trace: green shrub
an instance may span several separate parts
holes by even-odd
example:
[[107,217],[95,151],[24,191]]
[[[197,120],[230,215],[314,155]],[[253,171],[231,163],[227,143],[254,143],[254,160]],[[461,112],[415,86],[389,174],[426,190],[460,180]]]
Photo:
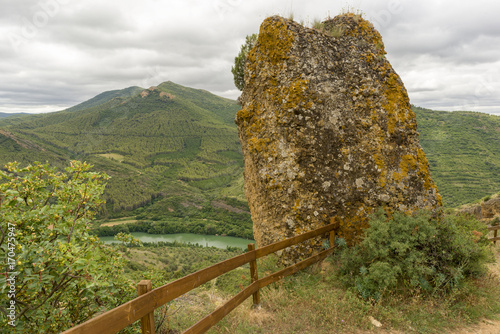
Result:
[[467,278],[480,276],[486,272],[486,264],[491,257],[490,242],[486,239],[487,231],[484,225],[476,220],[460,216],[447,216],[440,220],[432,219],[429,212],[421,212],[414,216],[397,213],[389,220],[382,209],[371,218],[370,224],[361,243],[351,248],[342,248],[339,257],[340,266],[339,275],[344,283],[355,288],[363,298],[370,298],[377,300],[386,292],[396,290],[406,292],[422,291],[429,294],[444,293],[460,288]]
[[52,167],[38,163],[22,168],[16,162],[7,164],[4,170],[0,170],[0,248],[5,257],[10,253],[9,264],[6,260],[0,271],[9,275],[12,283],[0,285],[0,328],[10,328],[9,333],[58,333],[86,320],[105,309],[110,309],[131,298],[136,293],[122,273],[125,264],[121,255],[113,249],[104,245],[89,232],[92,220],[102,201],[101,197],[108,176],[90,171],[92,165],[73,160],[63,173]]

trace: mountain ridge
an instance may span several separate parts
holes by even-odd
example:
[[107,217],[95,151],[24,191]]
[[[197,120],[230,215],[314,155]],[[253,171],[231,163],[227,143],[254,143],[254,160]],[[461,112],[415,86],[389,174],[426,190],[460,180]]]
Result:
[[[103,211],[102,218],[141,214],[144,219],[180,219],[186,217],[210,228],[231,215],[234,219],[234,234],[251,236],[251,221],[248,213],[237,214],[212,206],[212,202],[230,203],[246,212],[246,205],[243,197],[242,158],[233,118],[239,107],[236,101],[225,99],[206,91],[185,87],[169,82],[145,89],[133,86],[121,91],[105,92],[72,108],[54,113],[34,115],[21,119],[11,119],[0,122],[0,128],[5,134],[0,133],[0,164],[15,160],[24,165],[36,160],[53,164],[60,168],[65,167],[70,159],[84,160],[93,164],[96,170],[105,172],[111,176],[105,192],[106,206]],[[218,218],[202,221],[212,210]],[[44,150],[34,149],[41,146]],[[134,212],[140,208],[142,212]]]

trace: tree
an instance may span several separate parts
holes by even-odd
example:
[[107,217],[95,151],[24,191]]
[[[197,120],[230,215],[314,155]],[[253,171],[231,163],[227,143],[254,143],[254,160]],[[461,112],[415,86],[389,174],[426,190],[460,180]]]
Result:
[[91,220],[102,201],[100,197],[104,189],[107,175],[90,172],[90,164],[73,161],[64,174],[49,166],[37,163],[21,169],[17,163],[9,163],[0,174],[0,218],[1,224],[0,247],[3,257],[8,260],[2,271],[8,283],[1,286],[1,326],[18,333],[53,333],[62,331],[88,319],[97,312],[114,307],[131,298],[133,293],[133,286],[125,281],[122,276],[124,263],[118,252],[100,242],[98,238],[89,233]]
[[235,86],[241,91],[243,90],[244,86],[244,75],[246,62],[248,54],[252,48],[253,48],[257,41],[257,34],[253,34],[246,37],[245,44],[241,45],[240,51],[237,57],[235,57],[235,65],[230,69],[233,74]]

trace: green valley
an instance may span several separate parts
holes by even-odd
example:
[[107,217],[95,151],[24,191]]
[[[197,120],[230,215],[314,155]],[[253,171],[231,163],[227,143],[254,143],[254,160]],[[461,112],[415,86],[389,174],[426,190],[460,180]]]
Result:
[[[148,89],[134,87],[102,93],[91,99],[66,110],[47,114],[15,115],[0,119],[0,164],[15,160],[24,165],[34,161],[48,162],[61,168],[67,166],[70,159],[86,161],[95,165],[94,170],[105,172],[111,176],[104,195],[106,202],[95,225],[99,234],[106,235],[130,231],[165,233],[189,232],[205,234],[226,234],[248,238],[252,238],[252,224],[248,207],[243,191],[243,160],[234,119],[239,106],[235,101],[216,96],[206,91],[184,87],[170,81]],[[417,116],[420,141],[430,163],[432,176],[438,186],[446,207],[454,207],[477,200],[500,189],[500,117],[470,112],[446,112],[413,107]],[[132,217],[138,222],[98,228],[101,223],[121,217]]]
[[[188,88],[167,81],[156,87],[145,89],[133,87],[122,90],[103,93],[88,101],[63,111],[26,117],[7,117],[0,124],[0,164],[15,160],[24,165],[36,160],[60,167],[66,166],[69,159],[87,161],[93,164],[95,170],[106,172],[111,177],[105,192],[106,205],[100,215],[101,219],[107,219],[126,216],[137,216],[142,220],[161,224],[163,230],[172,230],[176,232],[222,233],[251,238],[251,220],[243,193],[243,161],[233,117],[240,106],[234,101],[222,98],[205,91]],[[195,225],[186,232],[185,225]],[[221,225],[233,226],[228,228]]]

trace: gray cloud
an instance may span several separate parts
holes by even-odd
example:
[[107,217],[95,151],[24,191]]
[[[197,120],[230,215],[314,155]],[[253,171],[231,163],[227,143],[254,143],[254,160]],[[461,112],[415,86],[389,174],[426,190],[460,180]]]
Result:
[[300,2],[291,0],[265,1],[222,0],[204,1],[198,0],[146,1],[118,0],[103,1],[93,0],[0,0],[0,112],[19,111],[54,111],[79,103],[104,91],[136,85],[146,87],[168,80],[192,87],[205,89],[226,97],[235,98],[239,95],[233,84],[230,68],[246,35],[257,32],[262,21],[268,16],[277,14],[287,16],[293,13],[295,20],[310,23],[315,19],[323,19],[349,8],[359,9],[382,34],[389,59],[405,83],[412,103],[425,107],[448,110],[465,109],[494,113],[500,112],[499,84],[500,58],[500,24],[496,17],[500,7],[496,2],[483,0],[470,3],[451,1],[366,0],[340,1],[313,0]]

